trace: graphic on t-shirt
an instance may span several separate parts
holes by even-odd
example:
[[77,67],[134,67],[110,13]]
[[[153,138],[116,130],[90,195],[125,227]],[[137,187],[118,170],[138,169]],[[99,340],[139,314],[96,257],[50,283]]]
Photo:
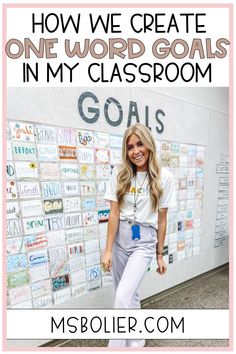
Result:
[[130,190],[129,188],[129,193],[126,194],[131,195],[145,195],[145,196],[149,194],[149,188],[148,184],[147,186],[144,186],[140,188],[141,187],[136,187],[131,185]]

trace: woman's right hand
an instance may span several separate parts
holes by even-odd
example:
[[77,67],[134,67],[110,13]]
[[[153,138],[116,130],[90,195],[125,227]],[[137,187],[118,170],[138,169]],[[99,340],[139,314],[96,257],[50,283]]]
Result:
[[105,251],[102,257],[102,267],[104,271],[110,271],[112,266],[112,252],[110,251]]

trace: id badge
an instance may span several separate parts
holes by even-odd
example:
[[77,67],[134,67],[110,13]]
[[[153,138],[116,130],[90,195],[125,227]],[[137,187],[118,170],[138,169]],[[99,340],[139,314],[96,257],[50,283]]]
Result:
[[134,224],[131,226],[132,236],[132,240],[140,240],[141,237],[140,232],[140,225],[136,224]]

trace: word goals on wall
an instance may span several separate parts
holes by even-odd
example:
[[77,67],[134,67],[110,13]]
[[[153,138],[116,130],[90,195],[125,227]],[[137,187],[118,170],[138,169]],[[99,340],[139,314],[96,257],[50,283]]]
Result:
[[[111,284],[110,274],[103,272],[100,265],[102,253],[105,247],[107,224],[109,213],[109,203],[103,199],[113,166],[121,162],[121,151],[122,137],[101,132],[18,121],[9,121],[7,134],[7,277],[9,308],[31,308],[50,307],[70,300],[100,287]],[[200,253],[201,220],[203,195],[205,148],[201,146],[163,141],[157,141],[158,154],[163,165],[172,170],[176,178],[176,186],[178,193],[178,207],[169,211],[167,235],[165,247],[165,258],[168,263],[173,263]],[[152,268],[156,267],[153,261]]]

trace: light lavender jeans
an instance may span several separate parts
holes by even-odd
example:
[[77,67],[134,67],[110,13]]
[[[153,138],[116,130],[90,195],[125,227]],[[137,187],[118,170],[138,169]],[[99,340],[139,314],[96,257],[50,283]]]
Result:
[[[115,298],[114,307],[119,309],[126,308],[134,309],[135,308],[140,308],[140,300],[137,291],[142,280],[146,274],[153,257],[155,253],[157,240],[156,231],[153,227],[151,227],[140,225],[140,232],[141,236],[140,240],[132,241],[131,225],[126,221],[121,220],[113,247],[112,254],[112,271],[113,287]],[[113,339],[109,341],[108,347],[141,347],[145,345],[145,341],[139,339],[125,340]]]

